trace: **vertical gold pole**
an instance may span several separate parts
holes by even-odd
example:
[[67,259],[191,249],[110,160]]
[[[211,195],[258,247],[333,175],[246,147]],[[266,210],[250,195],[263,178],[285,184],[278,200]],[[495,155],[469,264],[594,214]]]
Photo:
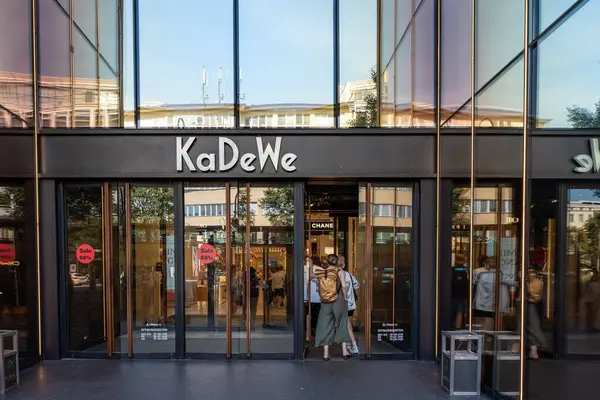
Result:
[[[307,273],[307,283],[306,281],[307,289],[307,301],[308,309],[307,311],[308,317],[306,330],[307,340],[310,343],[312,335],[312,328],[311,295],[310,272],[309,270]],[[311,247],[311,195],[309,191],[308,196],[308,214],[307,218],[308,224],[308,238],[306,242],[307,256],[311,257],[310,251]]]
[[546,253],[546,293],[546,318],[551,318],[552,290],[552,276],[554,268],[554,240],[556,219],[548,219],[548,225]]
[[101,86],[100,83],[100,10],[99,1],[101,0],[96,0],[96,50],[97,72],[97,110],[96,127],[101,127],[101,113],[100,100],[101,96],[100,91]]
[[365,219],[366,247],[365,251],[366,285],[365,317],[365,350],[367,359],[371,357],[371,315],[372,293],[372,239],[371,202],[372,190],[371,183],[366,183],[365,206]]
[[246,329],[246,356],[251,358],[251,304],[250,306],[251,298],[250,282],[251,242],[250,238],[251,232],[251,228],[250,224],[251,220],[250,201],[250,184],[246,183],[245,187],[246,193],[246,252],[245,256],[246,262],[245,280],[246,282],[245,289]]
[[69,5],[69,40],[70,68],[70,92],[71,100],[70,98],[71,118],[71,127],[76,127],[75,108],[75,67],[74,44],[74,21],[73,17],[74,13],[74,0],[70,0]]
[[[469,250],[469,271],[470,279],[473,280],[474,266],[474,262],[473,258],[474,254],[474,217],[475,177],[475,89],[475,32],[476,0],[471,0],[471,88],[471,124],[470,147],[470,203]],[[469,285],[469,331],[472,331],[473,315],[472,316],[473,304],[473,285]]]
[[39,177],[40,173],[39,158],[39,130],[40,118],[39,93],[38,48],[37,11],[37,0],[32,0],[31,13],[32,33],[32,68],[33,112],[34,138],[34,160],[35,220],[36,261],[37,279],[37,312],[38,334],[38,354],[41,359],[42,356],[42,324],[41,281],[41,263],[40,216],[40,182]]
[[397,256],[396,245],[397,241],[396,237],[397,233],[396,231],[397,223],[397,212],[396,210],[398,206],[397,191],[398,193],[397,187],[394,187],[394,194],[393,217],[393,221],[392,258],[392,284],[393,282],[392,291],[392,329],[396,329],[395,323],[396,309],[396,284],[399,282],[396,278],[396,266]]
[[124,9],[123,0],[118,0],[117,5],[117,16],[118,38],[118,69],[119,67],[118,74],[119,73],[118,77],[119,103],[117,113],[117,127],[124,127],[124,110],[123,91],[124,83],[123,71],[124,35],[123,33],[124,29],[123,19]]
[[[103,299],[102,303],[103,309],[103,330],[104,340],[107,341],[108,340],[107,329],[108,318],[107,317],[107,307],[106,303],[107,299],[106,292],[106,250],[107,246],[106,237],[106,221],[107,217],[106,200],[106,184],[103,184],[101,188],[101,238],[102,260],[102,274],[103,286],[102,295]],[[107,351],[108,349],[108,342],[107,344]]]
[[132,237],[131,214],[131,190],[129,182],[124,184],[125,190],[125,240],[126,274],[126,281],[127,285],[126,289],[127,315],[128,343],[128,357],[132,357],[133,353],[133,303],[133,296],[132,292],[134,285],[133,279],[132,250]]
[[528,268],[527,260],[528,248],[527,238],[528,194],[528,186],[527,182],[528,176],[528,149],[529,91],[529,13],[530,7],[529,0],[524,0],[524,42],[523,46],[524,54],[524,60],[523,115],[523,133],[522,144],[523,148],[522,161],[522,192],[521,239],[520,248],[521,252],[520,256],[521,272],[520,277],[522,297],[520,315],[520,372],[519,399],[524,399],[525,351],[525,309],[524,286],[526,283],[526,271]]
[[226,215],[226,225],[225,229],[226,235],[226,251],[225,255],[226,259],[225,261],[226,265],[226,294],[227,298],[226,319],[226,358],[231,358],[232,348],[232,306],[231,302],[232,298],[231,294],[232,286],[231,266],[232,264],[231,260],[232,256],[231,229],[231,189],[229,181],[225,186],[225,193],[226,197],[225,201]]
[[377,66],[376,77],[376,94],[377,116],[377,121],[376,126],[379,127],[381,126],[381,64],[381,37],[382,33],[381,25],[382,17],[381,19],[382,0],[378,0],[377,3],[377,58],[376,62]]
[[436,72],[437,76],[436,97],[436,234],[436,240],[435,277],[435,323],[435,332],[434,353],[437,357],[439,342],[437,338],[439,328],[439,285],[440,263],[440,222],[441,182],[441,92],[441,4],[441,0],[437,2],[437,49]]
[[496,213],[497,217],[497,234],[495,250],[495,265],[496,263],[495,271],[495,299],[496,299],[494,307],[495,315],[494,330],[502,330],[502,324],[501,301],[499,301],[502,282],[502,274],[500,262],[501,262],[501,249],[503,225],[502,218],[503,191],[505,186],[499,184],[497,187],[497,209]]
[[[390,80],[394,86],[394,95],[392,99],[391,109],[392,117],[392,127],[396,127],[396,117],[397,91],[395,90],[396,84],[396,71],[397,69],[395,63],[388,63],[388,66],[393,66],[393,70],[389,72]],[[397,28],[398,30],[397,23],[398,10],[397,1],[394,2],[393,35],[394,38],[393,45],[392,59],[395,59],[396,47],[398,41]],[[411,3],[411,10],[412,8],[412,1]]]
[[415,93],[415,86],[414,72],[416,68],[415,43],[416,43],[415,36],[415,17],[414,19],[415,7],[414,2],[411,2],[411,13],[409,21],[410,21],[411,42],[410,44],[411,48],[411,62],[410,77],[411,81],[410,88],[411,93],[410,102],[410,127],[414,127],[414,115]]
[[114,299],[112,293],[112,204],[112,194],[110,185],[106,181],[103,185],[103,190],[104,194],[103,198],[104,204],[103,210],[106,210],[103,217],[104,235],[104,241],[102,251],[104,264],[103,279],[105,302],[105,332],[107,343],[107,354],[110,358],[114,350],[114,319],[113,315],[114,309]]

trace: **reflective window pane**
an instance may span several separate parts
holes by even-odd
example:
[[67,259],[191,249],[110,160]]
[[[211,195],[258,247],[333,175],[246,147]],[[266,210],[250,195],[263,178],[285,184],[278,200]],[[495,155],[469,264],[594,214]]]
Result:
[[175,353],[175,285],[176,267],[174,255],[175,251],[174,216],[174,192],[172,187],[148,186],[131,186],[131,225],[132,269],[134,282],[132,282],[133,312],[133,352],[139,354],[162,353]]
[[380,28],[381,32],[381,62],[382,68],[385,68],[392,58],[395,46],[394,40],[395,34],[395,0],[381,0],[381,24]]
[[[227,308],[229,304],[227,300],[225,255],[226,237],[226,192],[224,184],[214,183],[203,185],[188,183],[185,188],[184,201],[186,208],[184,224],[185,228],[185,305],[186,349],[187,353],[215,353],[226,354],[226,341],[225,337]],[[195,208],[211,206],[216,209],[209,215],[200,216],[194,212]]]
[[455,118],[454,113],[470,100],[471,82],[471,0],[456,0],[451,2],[447,1],[442,1],[442,26],[441,39],[442,43],[441,93],[441,120],[445,121],[452,116],[452,123],[443,126],[470,126],[470,118]]
[[[286,121],[283,126],[332,127],[333,123],[333,36],[333,9],[331,1],[311,0],[300,2],[284,2],[277,0],[240,0],[239,8],[240,62],[240,97],[241,127],[259,127],[252,122],[252,118],[265,118],[265,127],[281,127],[280,123]],[[302,115],[302,121],[307,120],[299,126],[296,121],[297,115]],[[272,123],[266,124],[267,118]]]
[[[524,6],[522,0],[503,3],[490,0],[485,0],[477,2],[476,13],[476,88],[478,94],[476,100],[476,126],[489,127],[521,127],[523,118],[523,63],[519,62],[510,64],[511,60],[523,52],[523,32]],[[493,76],[498,79],[492,80]]]
[[[100,35],[98,39],[100,53],[105,62],[115,71],[118,71],[119,67],[118,63],[119,57],[118,53],[119,37],[119,18],[118,14],[119,0],[102,0],[97,2],[99,3],[99,25],[98,27]],[[127,1],[124,1],[124,8]]]
[[136,128],[135,113],[134,82],[136,77],[134,61],[134,56],[135,52],[134,45],[134,17],[133,4],[134,0],[122,0],[123,26],[123,86],[121,89],[123,92],[123,117],[122,126],[126,128]]
[[376,81],[377,47],[377,0],[341,0],[340,5],[340,80],[339,91],[340,113],[340,128],[349,127],[377,127],[378,121]]
[[395,60],[393,57],[387,66],[383,70],[380,77],[380,93],[379,95],[381,100],[380,119],[380,123],[381,127],[394,127],[394,110],[395,88],[395,81],[394,83],[395,74],[394,70],[395,66]]
[[[73,18],[76,29],[92,43],[97,44],[97,15],[96,0],[72,0],[73,14]],[[100,1],[101,4],[104,1]],[[104,3],[108,3],[105,0]]]
[[175,128],[179,127],[200,128],[233,128],[233,90],[235,75],[233,68],[233,2],[213,0],[174,0],[166,7],[162,0],[144,0],[139,4],[139,64],[141,128]]
[[[86,351],[102,353],[107,352],[105,333],[104,294],[105,280],[103,264],[104,260],[103,245],[103,226],[102,222],[103,206],[102,187],[98,185],[85,187],[66,187],[64,195],[67,221],[67,232],[66,236],[67,246],[67,263],[64,267],[65,271],[68,307],[68,351]],[[80,248],[86,251],[85,258],[80,256]]]
[[395,92],[396,96],[395,101],[395,127],[410,127],[413,120],[412,105],[412,58],[411,54],[412,44],[412,29],[408,29],[405,34],[403,39],[396,50],[395,56]]
[[598,77],[600,73],[600,48],[595,41],[600,34],[600,29],[596,18],[600,13],[600,1],[590,1],[583,6],[562,25],[548,37],[538,45],[538,65],[537,126],[552,128],[600,128],[600,81]]
[[251,321],[254,327],[251,336],[252,353],[270,353],[289,354],[293,353],[294,333],[294,245],[294,189],[292,184],[272,185],[265,186],[252,185],[250,189],[250,212],[252,213],[250,243],[250,299]]
[[32,125],[33,107],[33,97],[31,71],[32,67],[31,52],[31,2],[19,0],[4,0],[0,5],[0,128],[7,127],[24,128]]
[[540,32],[542,31],[555,21],[570,7],[578,1],[576,0],[540,0],[539,3],[539,8]]
[[74,112],[73,127],[90,128],[98,126],[98,112],[99,104],[98,81],[98,54],[95,47],[79,31],[75,31],[73,37],[74,57],[73,106]]
[[28,254],[32,253],[30,245],[30,233],[26,229],[25,189],[21,186],[1,186],[0,191],[0,208],[2,212],[0,219],[0,307],[3,313],[0,322],[0,330],[18,330],[18,340],[19,358],[37,356],[38,350],[34,340],[37,336],[36,327],[31,321],[37,321],[35,315],[31,315],[36,305],[30,305],[28,299],[32,298],[29,294],[32,290],[36,291],[36,281],[31,281],[31,277],[36,277],[30,273],[36,267],[30,263],[31,259]]
[[524,85],[523,76],[523,60],[521,59],[477,95],[476,96],[476,108],[475,125],[479,127],[523,127],[523,89]]
[[118,75],[119,67],[119,31],[118,8],[119,4],[118,0],[99,1],[99,28],[98,48],[100,53],[99,68],[99,75],[100,79],[99,86],[100,92],[99,96],[100,108],[99,122],[97,126],[106,128],[113,127],[118,127],[122,125],[119,119],[119,96],[120,92]]
[[435,105],[434,107],[435,52],[435,28],[436,24],[435,15],[435,0],[423,0],[420,5],[415,16],[414,23],[414,68],[412,76],[414,92],[412,97],[413,119],[411,126],[415,127],[434,126],[435,119],[434,115]]
[[372,193],[372,255],[372,299],[371,322],[371,354],[386,354],[412,351],[413,280],[412,267],[413,227],[412,212],[412,189],[404,187],[397,187],[388,184],[380,186],[374,185]]
[[566,287],[567,353],[572,354],[600,354],[600,349],[598,345],[600,338],[600,232],[600,189],[571,189],[568,193],[567,216],[574,216],[568,217],[567,228],[567,246]]

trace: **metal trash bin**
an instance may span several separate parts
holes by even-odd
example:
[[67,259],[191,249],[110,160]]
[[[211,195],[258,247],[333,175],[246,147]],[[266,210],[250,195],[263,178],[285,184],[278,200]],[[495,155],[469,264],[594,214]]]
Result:
[[4,394],[9,390],[20,385],[19,369],[18,338],[18,331],[12,330],[0,330],[0,350],[3,356],[3,361],[0,365],[2,376],[0,384],[0,394]]
[[485,388],[490,390],[494,393],[512,397],[519,395],[520,379],[520,336],[514,332],[504,331],[496,332],[485,332],[484,336],[483,363],[483,383]]
[[448,391],[451,396],[458,395],[480,395],[481,389],[481,376],[482,336],[468,331],[442,331],[441,383],[441,386]]

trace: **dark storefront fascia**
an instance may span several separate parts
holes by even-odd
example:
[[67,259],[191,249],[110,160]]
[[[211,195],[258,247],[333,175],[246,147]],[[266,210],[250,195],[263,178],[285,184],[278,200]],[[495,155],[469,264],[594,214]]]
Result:
[[[146,130],[90,130],[41,132],[39,136],[42,298],[42,315],[58,317],[43,317],[43,344],[45,358],[60,358],[59,288],[55,277],[59,258],[57,240],[56,183],[60,181],[123,180],[167,180],[171,181],[201,179],[281,179],[302,181],[306,179],[409,180],[419,182],[418,249],[419,276],[419,340],[418,358],[429,359],[433,354],[435,306],[433,296],[435,280],[435,257],[430,249],[435,248],[436,148],[436,131],[427,129],[407,130],[358,129],[339,131],[318,130],[296,131],[250,131]],[[529,141],[532,179],[556,180],[564,183],[594,181],[598,158],[590,139],[600,136],[598,131],[533,131]],[[515,182],[522,178],[522,130],[477,130],[475,161],[476,178],[479,182],[505,180]],[[33,132],[4,132],[1,138],[0,176],[7,182],[18,180],[34,183],[33,156]],[[470,131],[461,129],[441,130],[441,179],[446,180],[467,180],[470,176]],[[240,165],[244,154],[257,152],[257,135],[273,147],[277,138],[281,137],[281,151],[278,170],[268,160],[261,172],[258,156],[253,162],[258,169],[247,173]],[[183,160],[184,171],[177,171],[177,137],[184,145],[189,138],[196,137],[188,153],[193,164],[200,153],[215,153],[216,172],[191,171]],[[240,152],[238,162],[229,170],[219,172],[219,137],[232,140]],[[281,168],[281,157],[290,152],[296,156],[291,164],[296,168],[290,172]],[[588,168],[590,172],[574,172],[577,166]],[[230,148],[226,148],[226,157],[231,157]],[[573,158],[585,154],[576,162]]]

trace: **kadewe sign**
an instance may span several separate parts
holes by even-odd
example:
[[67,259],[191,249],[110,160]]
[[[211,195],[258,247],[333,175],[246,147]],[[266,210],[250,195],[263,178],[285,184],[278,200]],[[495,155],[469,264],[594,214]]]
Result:
[[295,161],[297,160],[297,154],[283,151],[282,137],[277,137],[273,140],[269,141],[259,137],[255,137],[255,146],[251,151],[241,154],[237,144],[228,137],[218,137],[218,144],[216,148],[208,148],[197,146],[197,137],[176,137],[176,167],[178,172],[227,172],[239,165],[243,171],[250,173],[260,173],[264,171],[266,166],[270,165],[276,172],[280,169],[286,172],[292,172],[296,171]]

